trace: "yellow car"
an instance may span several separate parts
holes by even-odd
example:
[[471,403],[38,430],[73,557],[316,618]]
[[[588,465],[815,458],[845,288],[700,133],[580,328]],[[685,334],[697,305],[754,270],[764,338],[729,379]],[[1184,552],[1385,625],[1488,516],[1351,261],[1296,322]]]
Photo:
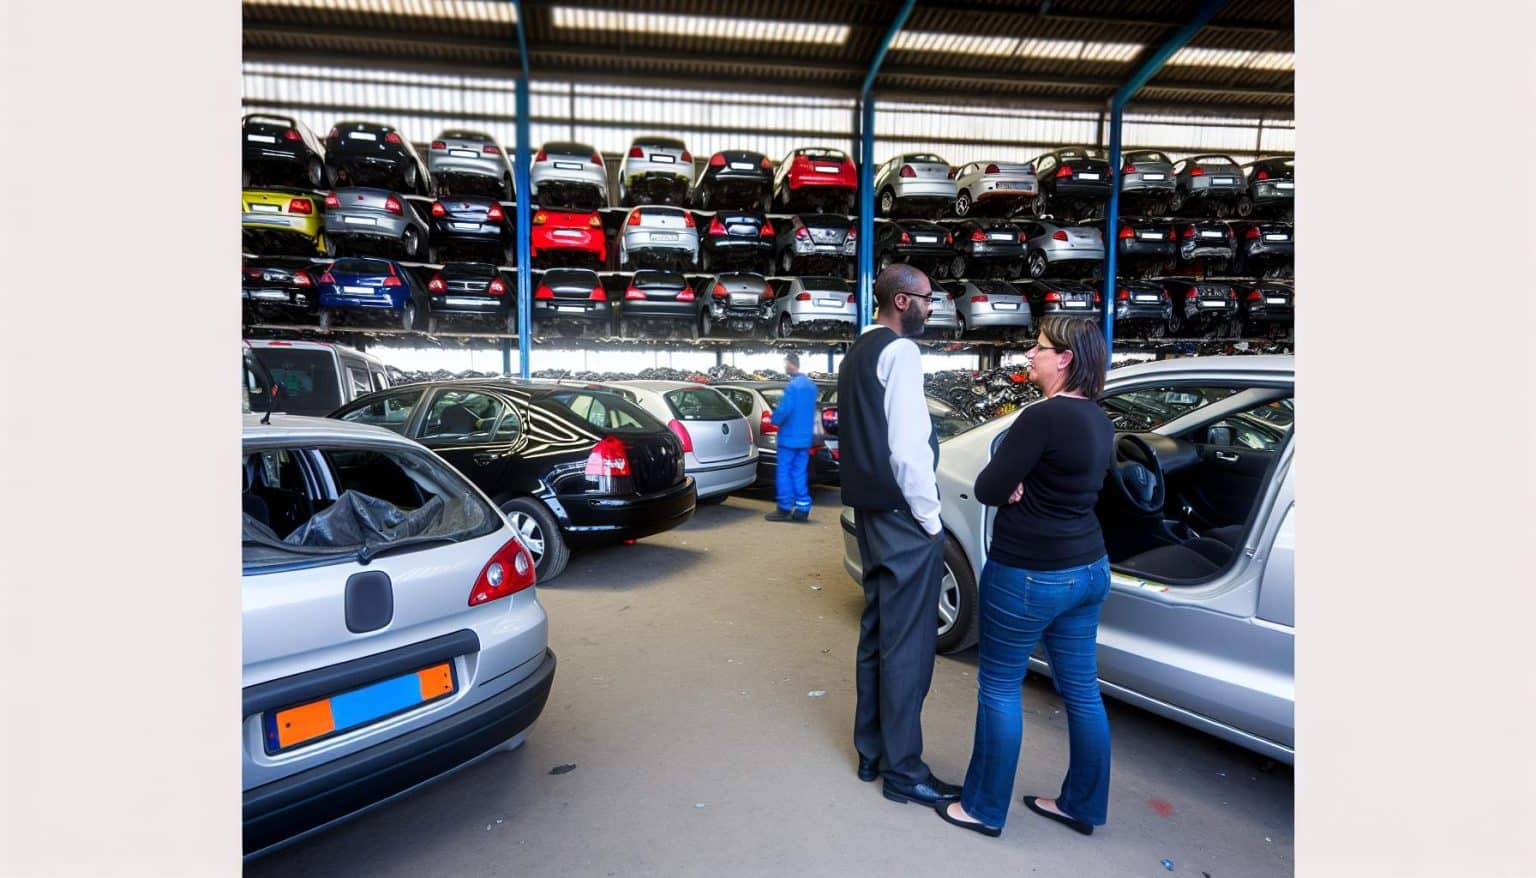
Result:
[[242,239],[245,247],[258,255],[286,253],[331,255],[331,247],[324,233],[324,204],[322,198],[305,191],[274,189],[242,189]]

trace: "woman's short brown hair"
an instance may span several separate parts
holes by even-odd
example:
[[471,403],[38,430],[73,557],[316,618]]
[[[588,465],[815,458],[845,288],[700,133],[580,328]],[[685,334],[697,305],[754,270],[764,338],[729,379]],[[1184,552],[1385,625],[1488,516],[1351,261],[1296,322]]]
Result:
[[1046,316],[1040,324],[1040,332],[1054,349],[1071,351],[1073,355],[1068,367],[1063,390],[1079,392],[1091,399],[1097,399],[1102,395],[1106,373],[1108,356],[1102,329],[1096,321],[1086,317]]

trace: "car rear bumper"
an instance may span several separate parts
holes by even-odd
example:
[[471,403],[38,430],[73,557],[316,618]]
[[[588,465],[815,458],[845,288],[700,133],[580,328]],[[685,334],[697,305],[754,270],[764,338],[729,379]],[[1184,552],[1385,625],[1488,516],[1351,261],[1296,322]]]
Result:
[[[391,238],[400,238],[411,224],[403,218],[386,213],[379,215],[348,214],[333,210],[325,215],[325,230],[328,235],[339,236]],[[373,222],[364,223],[347,221],[349,216]]]
[[1107,180],[1091,181],[1077,181],[1072,182],[1058,181],[1055,186],[1055,196],[1065,198],[1077,198],[1100,199],[1108,198],[1111,192],[1111,185]]
[[303,147],[297,146],[286,148],[281,146],[252,143],[246,140],[242,149],[242,158],[244,162],[271,162],[304,163],[307,158]]
[[535,320],[546,321],[582,321],[599,322],[607,325],[612,317],[609,303],[605,301],[581,300],[537,300],[532,303],[531,315]]
[[323,221],[317,217],[289,216],[277,215],[255,212],[242,213],[241,227],[243,232],[268,232],[287,233],[310,238],[316,237],[323,228]]
[[1229,319],[1238,315],[1238,309],[1235,303],[1226,304],[1222,307],[1201,307],[1202,303],[1198,301],[1186,303],[1182,311],[1183,316],[1186,321],[1201,322]]
[[731,237],[708,237],[700,244],[704,249],[714,254],[731,255],[747,253],[762,254],[771,253],[774,245],[772,239],[763,238]]
[[951,246],[940,243],[935,244],[924,244],[896,245],[891,248],[890,252],[897,256],[908,259],[917,258],[951,258],[955,252]]
[[1115,317],[1116,321],[1149,320],[1166,321],[1172,314],[1171,306],[1165,302],[1117,302],[1115,310]]
[[272,287],[242,287],[242,299],[257,304],[286,306],[307,309],[313,306],[316,300],[316,294],[311,290],[301,290],[294,288]]
[[942,314],[933,313],[929,316],[925,324],[925,328],[954,329],[958,328],[958,317],[957,313],[950,312]]
[[1038,193],[1038,183],[1031,181],[1011,181],[1007,182],[991,183],[984,184],[985,188],[973,193],[975,200],[981,201],[1025,197],[1032,197]]
[[1209,258],[1230,259],[1233,255],[1233,248],[1229,245],[1221,245],[1219,246],[1197,246],[1185,248],[1181,247],[1179,251],[1180,258],[1187,260],[1203,258]]
[[809,174],[802,176],[792,176],[787,178],[787,184],[790,191],[809,189],[839,189],[854,192],[857,188],[857,181],[853,179],[848,179],[840,175]]
[[1022,307],[1017,311],[976,311],[967,316],[966,323],[968,329],[1006,328],[1028,327],[1032,325],[1033,320],[1031,311],[1027,305]]
[[1268,242],[1264,243],[1254,243],[1247,248],[1245,254],[1246,258],[1257,260],[1288,260],[1293,258],[1294,252],[1294,242]]
[[566,514],[567,522],[562,524],[562,532],[568,544],[576,548],[605,544],[627,539],[639,539],[669,530],[687,521],[693,514],[696,504],[696,481],[686,478],[677,485],[660,492],[632,497],[582,496],[578,495],[560,496],[559,502]]
[[1105,257],[1105,252],[1101,247],[1083,248],[1048,248],[1042,251],[1050,263],[1057,263],[1075,261],[1102,261]]
[[375,296],[353,295],[322,290],[318,300],[319,306],[323,308],[344,308],[397,311],[402,310],[409,295],[403,292],[397,296]]
[[736,462],[701,464],[688,470],[689,475],[693,477],[697,485],[698,496],[702,498],[731,492],[749,486],[754,483],[757,477],[758,459],[757,454]]
[[970,260],[995,260],[1002,261],[1023,259],[1025,254],[1025,246],[1018,242],[996,241],[988,241],[971,243],[969,252],[963,254]]
[[1167,179],[1150,181],[1129,176],[1125,179],[1122,189],[1122,194],[1137,195],[1167,195],[1172,193],[1176,187],[1176,182],[1170,175]]
[[473,158],[434,154],[429,155],[429,170],[432,175],[459,174],[486,177],[497,179],[510,175],[510,171],[493,157]]
[[1119,252],[1122,256],[1145,257],[1172,257],[1175,252],[1175,244],[1165,239],[1157,241],[1149,240],[1124,239],[1119,242]]
[[469,708],[401,736],[294,775],[243,792],[243,851],[250,854],[358,811],[431,780],[482,755],[530,727],[544,709],[557,667],[554,653],[546,648],[542,661],[534,671],[516,685]]
[[1275,322],[1292,322],[1294,318],[1294,304],[1279,305],[1263,303],[1252,303],[1244,312],[1243,316],[1245,320],[1258,323]]
[[535,163],[535,171],[530,174],[530,185],[536,197],[543,187],[557,188],[563,186],[584,186],[595,187],[607,196],[607,177],[605,172],[592,168],[580,170],[547,168],[538,168],[540,164],[552,165],[557,159],[552,159],[545,163]]
[[666,302],[631,300],[626,299],[621,302],[619,308],[620,316],[626,318],[653,319],[664,319],[690,321],[696,319],[698,311],[696,302]]
[[[590,253],[602,260],[606,260],[606,239],[601,230],[574,229],[561,230],[536,227],[530,237],[531,255],[536,256],[549,251]],[[575,231],[580,235],[560,235],[559,231]]]
[[1186,198],[1192,199],[1213,198],[1219,199],[1234,200],[1243,193],[1243,188],[1239,186],[1201,186],[1196,186],[1191,188]]
[[1101,307],[1090,305],[1078,307],[1053,302],[1042,305],[1042,316],[1053,316],[1086,317],[1096,320],[1102,320],[1103,312]]
[[[436,243],[446,242],[471,243],[498,246],[513,243],[512,231],[497,223],[441,219],[433,220],[431,231],[431,239]],[[474,228],[460,228],[455,226],[455,222],[464,226],[471,226]]]
[[514,313],[513,297],[509,296],[498,297],[449,294],[429,297],[429,312],[434,315],[478,315],[499,316]]

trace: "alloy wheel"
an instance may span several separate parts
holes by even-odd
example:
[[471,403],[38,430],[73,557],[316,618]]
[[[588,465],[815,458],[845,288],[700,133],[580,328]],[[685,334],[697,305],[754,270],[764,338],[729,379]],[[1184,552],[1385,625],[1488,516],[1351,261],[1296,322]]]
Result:
[[959,615],[960,591],[958,581],[946,562],[944,568],[944,575],[941,581],[941,591],[938,607],[938,626],[937,633],[940,638],[950,631],[955,625]]
[[510,523],[517,531],[532,555],[535,566],[542,560],[545,550],[545,537],[536,519],[524,512],[512,512],[507,516]]

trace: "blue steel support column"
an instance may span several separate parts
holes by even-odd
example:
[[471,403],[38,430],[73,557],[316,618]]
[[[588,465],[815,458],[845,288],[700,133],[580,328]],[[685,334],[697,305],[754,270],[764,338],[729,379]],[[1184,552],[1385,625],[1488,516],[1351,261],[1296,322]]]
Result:
[[1191,21],[1174,33],[1147,58],[1133,75],[1110,99],[1109,165],[1113,185],[1106,212],[1104,235],[1106,255],[1103,299],[1104,305],[1104,331],[1108,350],[1113,352],[1115,295],[1117,291],[1117,261],[1118,240],[1115,236],[1118,229],[1121,180],[1121,159],[1123,110],[1126,103],[1158,70],[1226,5],[1227,0],[1204,0]]
[[874,165],[874,100],[870,93],[879,69],[891,44],[914,8],[916,0],[905,0],[901,9],[893,19],[885,37],[878,48],[861,88],[860,99],[861,122],[860,126],[859,211],[857,258],[857,329],[860,333],[869,325],[872,299],[874,255],[874,195],[873,191]]
[[520,0],[513,0],[516,11],[518,48],[521,68],[516,84],[516,156],[514,164],[514,184],[516,192],[517,296],[519,370],[520,377],[527,380],[530,375],[531,309],[531,204],[529,174],[530,158],[530,127],[529,70],[524,11]]

